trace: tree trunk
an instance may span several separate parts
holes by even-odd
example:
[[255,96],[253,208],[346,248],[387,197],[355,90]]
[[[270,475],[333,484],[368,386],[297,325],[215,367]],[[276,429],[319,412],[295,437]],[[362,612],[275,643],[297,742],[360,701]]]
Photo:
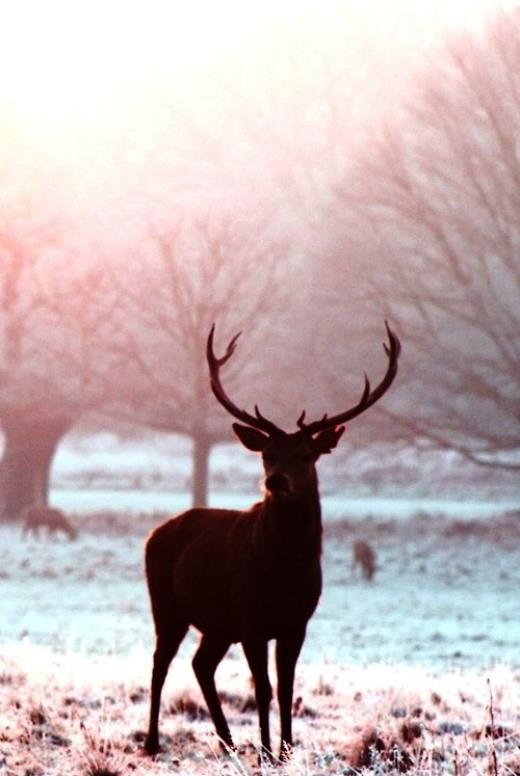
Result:
[[15,412],[5,413],[1,420],[4,437],[4,449],[0,464],[0,521],[15,521],[20,519],[24,510],[29,506],[36,503],[46,505],[48,501],[48,496],[52,461],[59,442],[72,425],[71,418],[53,418],[28,420],[27,416],[21,417]]
[[211,440],[206,436],[201,433],[193,437],[193,467],[192,490],[192,505],[199,507],[207,506],[208,496],[209,468],[209,460],[212,444]]

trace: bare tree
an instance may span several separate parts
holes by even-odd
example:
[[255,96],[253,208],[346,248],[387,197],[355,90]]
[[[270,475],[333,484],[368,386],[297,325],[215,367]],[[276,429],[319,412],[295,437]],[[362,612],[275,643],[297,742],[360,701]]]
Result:
[[335,268],[361,289],[361,309],[382,305],[409,345],[403,367],[409,385],[384,412],[395,429],[434,447],[455,450],[480,465],[520,469],[517,454],[520,443],[520,403],[519,380],[520,344],[520,157],[518,139],[520,132],[520,11],[505,14],[500,14],[481,37],[467,35],[452,39],[440,55],[419,73],[407,102],[397,109],[378,135],[372,134],[355,173],[340,191],[340,203],[349,207],[349,263]]
[[80,248],[67,245],[55,220],[44,218],[37,224],[25,208],[18,207],[6,215],[0,231],[0,425],[4,441],[0,467],[0,519],[18,520],[29,505],[47,503],[52,460],[61,439],[81,415],[105,401],[118,382],[115,374],[117,356],[112,356],[106,344],[113,337],[110,325],[113,302],[108,285],[91,258],[82,254]]
[[[128,356],[137,374],[129,383],[115,412],[127,418],[129,407],[132,419],[157,430],[185,434],[193,440],[193,502],[199,505],[206,504],[208,487],[208,463],[211,450],[215,443],[229,440],[229,425],[208,391],[208,376],[205,358],[205,343],[211,325],[216,321],[219,337],[247,328],[250,353],[268,334],[270,327],[282,323],[287,312],[284,302],[288,299],[287,283],[283,284],[285,240],[269,232],[266,220],[254,223],[221,215],[213,217],[184,218],[173,228],[151,228],[149,243],[139,254],[125,260],[125,273],[118,272],[115,282],[121,292],[124,335],[120,354]],[[255,372],[243,362],[232,367],[229,379],[231,384],[247,387],[244,393],[258,394],[262,366]],[[263,364],[264,381],[261,392],[267,402],[274,394],[266,379],[272,371]],[[256,382],[256,391],[250,386]]]

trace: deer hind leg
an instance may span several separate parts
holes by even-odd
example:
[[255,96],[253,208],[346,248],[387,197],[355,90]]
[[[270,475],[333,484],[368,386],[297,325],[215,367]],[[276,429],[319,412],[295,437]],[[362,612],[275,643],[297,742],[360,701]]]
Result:
[[151,685],[151,696],[149,729],[145,744],[145,751],[149,754],[156,754],[159,749],[159,743],[158,724],[161,693],[169,666],[179,647],[188,629],[188,625],[183,622],[179,622],[167,630],[158,633],[153,662],[153,667]]
[[269,724],[269,711],[272,698],[272,690],[268,673],[268,644],[266,640],[262,639],[249,639],[242,642],[245,655],[252,673],[255,686],[255,693],[258,710],[262,749],[263,753],[272,759]]
[[276,650],[276,661],[278,681],[278,688],[277,692],[280,712],[281,737],[280,752],[280,760],[287,760],[290,755],[292,747],[292,713],[293,689],[296,663],[305,637],[305,628],[277,639]]
[[223,745],[228,748],[234,748],[231,734],[218,697],[214,679],[216,669],[228,650],[231,642],[219,637],[203,635],[198,649],[192,661],[193,668],[212,719],[217,733]]

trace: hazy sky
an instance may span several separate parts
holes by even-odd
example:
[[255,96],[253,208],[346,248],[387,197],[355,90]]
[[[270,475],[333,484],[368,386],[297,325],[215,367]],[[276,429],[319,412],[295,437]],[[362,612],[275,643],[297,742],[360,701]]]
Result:
[[[106,183],[114,173],[127,186],[120,174],[132,154],[143,169],[157,149],[181,149],[180,155],[189,160],[199,129],[213,142],[234,144],[227,137],[226,111],[250,111],[245,121],[255,123],[260,114],[260,145],[273,146],[273,138],[265,135],[261,112],[300,125],[307,105],[325,88],[337,89],[352,129],[359,125],[360,111],[382,111],[430,46],[448,30],[477,26],[487,13],[505,5],[497,0],[350,0],[263,0],[262,4],[236,0],[177,2],[170,0],[140,0],[136,2],[53,0],[0,3],[0,168],[9,198],[19,188],[37,187],[41,177],[43,197],[47,197],[48,181],[61,181],[89,204],[93,190],[107,189]],[[313,137],[302,136],[302,146],[312,153]],[[230,155],[227,164],[239,168],[243,161]],[[137,174],[130,175],[142,187]]]
[[132,109],[136,98],[168,87],[188,92],[196,81],[217,69],[233,68],[253,51],[276,60],[284,46],[302,48],[301,56],[343,49],[363,66],[363,60],[374,55],[374,50],[415,49],[434,40],[441,28],[474,25],[485,12],[503,5],[495,0],[352,0],[309,2],[285,2],[266,0],[261,4],[233,0],[196,2],[101,2],[25,2],[2,4],[0,34],[0,108],[17,116],[19,121],[31,127],[35,135],[94,123],[106,123],[108,117]]

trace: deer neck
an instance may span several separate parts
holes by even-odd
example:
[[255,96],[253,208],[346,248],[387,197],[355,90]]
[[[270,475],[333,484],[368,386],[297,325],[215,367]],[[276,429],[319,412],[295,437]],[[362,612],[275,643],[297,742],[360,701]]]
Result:
[[281,550],[283,555],[289,554],[319,556],[321,552],[322,524],[320,499],[317,480],[305,491],[298,494],[291,498],[278,499],[267,495],[262,506],[262,522],[264,530],[264,535],[272,548]]

